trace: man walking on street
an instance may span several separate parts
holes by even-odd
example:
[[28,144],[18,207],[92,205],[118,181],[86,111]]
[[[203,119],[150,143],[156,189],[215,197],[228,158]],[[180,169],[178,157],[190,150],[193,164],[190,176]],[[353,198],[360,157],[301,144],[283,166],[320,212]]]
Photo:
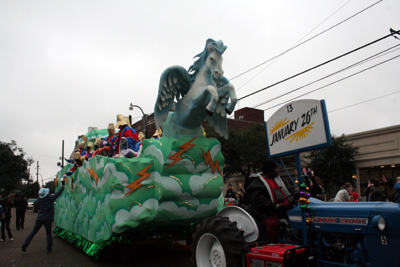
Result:
[[16,197],[14,201],[14,206],[16,210],[16,228],[17,230],[21,229],[19,228],[24,229],[25,214],[27,207],[28,204],[26,199],[25,199],[24,195],[19,195],[21,196],[16,195]]
[[22,246],[22,251],[26,253],[26,249],[30,243],[33,238],[42,226],[43,224],[46,230],[47,240],[47,253],[50,253],[52,250],[52,222],[54,219],[54,201],[60,196],[64,189],[65,181],[63,180],[61,181],[62,187],[55,194],[49,195],[50,190],[47,188],[41,188],[39,191],[39,196],[38,203],[40,207],[36,221],[34,227],[32,231],[28,236]]

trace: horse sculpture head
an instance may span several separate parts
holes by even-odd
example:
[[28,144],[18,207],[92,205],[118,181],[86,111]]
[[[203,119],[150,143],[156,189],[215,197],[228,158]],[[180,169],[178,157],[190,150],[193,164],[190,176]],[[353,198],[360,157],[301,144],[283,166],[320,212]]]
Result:
[[223,60],[222,55],[225,51],[227,47],[223,44],[222,40],[216,41],[212,39],[208,39],[205,46],[204,51],[198,54],[193,58],[198,58],[188,70],[191,74],[191,83],[195,80],[198,72],[203,65],[206,65],[209,70],[210,70],[211,74],[214,79],[219,80],[223,77],[222,60]]

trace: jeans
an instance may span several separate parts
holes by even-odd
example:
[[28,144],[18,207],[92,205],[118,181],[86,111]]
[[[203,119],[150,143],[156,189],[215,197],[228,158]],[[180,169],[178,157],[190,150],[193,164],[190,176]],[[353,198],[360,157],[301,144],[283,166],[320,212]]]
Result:
[[13,236],[10,229],[10,223],[11,217],[6,217],[2,220],[1,221],[1,239],[5,240],[5,229],[7,229],[8,235],[10,239],[14,237]]
[[16,227],[18,231],[20,228],[24,229],[25,212],[25,210],[17,210],[16,213]]
[[27,248],[33,238],[42,226],[43,224],[44,226],[46,231],[47,239],[47,250],[50,251],[52,250],[52,221],[50,220],[36,220],[35,225],[31,233],[29,234],[24,243],[22,246],[23,248]]

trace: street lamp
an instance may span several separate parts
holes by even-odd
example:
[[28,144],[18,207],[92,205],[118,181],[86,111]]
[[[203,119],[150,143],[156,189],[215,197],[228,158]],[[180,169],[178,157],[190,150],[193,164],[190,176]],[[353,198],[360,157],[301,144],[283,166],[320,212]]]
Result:
[[143,115],[145,123],[144,121],[145,134],[144,132],[145,136],[146,140],[147,138],[147,118],[142,109],[142,108],[137,105],[132,105],[134,104],[130,103],[129,110],[131,110],[131,112],[134,108],[135,107],[139,108]]

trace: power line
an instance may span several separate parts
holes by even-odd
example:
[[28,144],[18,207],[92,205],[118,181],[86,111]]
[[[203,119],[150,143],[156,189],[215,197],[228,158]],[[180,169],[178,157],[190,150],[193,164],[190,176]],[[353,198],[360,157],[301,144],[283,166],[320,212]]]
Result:
[[[351,1],[351,0],[348,1],[348,2],[343,5],[337,10],[310,31],[305,35],[298,41],[294,44],[293,44],[291,48],[285,52],[285,53],[295,48],[296,44],[297,44],[303,39],[316,29],[321,25],[335,14]],[[283,54],[276,56],[275,58],[271,63],[266,66],[260,71],[251,78],[237,89],[236,88],[236,92],[237,92],[249,83],[259,75],[266,69],[270,66],[282,56]],[[310,38],[309,40],[311,40]],[[237,75],[236,77],[238,77]]]
[[381,96],[371,99],[364,101],[354,104],[344,107],[330,111],[327,112],[329,113],[335,112],[337,111],[351,107],[365,103],[379,99],[385,97],[395,94],[400,93],[400,91],[397,91],[395,92]]
[[318,88],[311,91],[298,96],[289,100],[283,102],[279,104],[273,106],[266,109],[263,110],[265,111],[281,105],[287,103],[291,101],[299,98],[303,96],[307,95],[311,93],[322,89],[339,82],[347,79],[354,76],[359,74],[363,72],[378,66],[388,62],[399,57],[400,57],[400,55],[398,55],[396,56],[379,63],[374,65],[355,73],[338,80],[334,82],[328,84],[324,86]]
[[[282,80],[273,84],[258,90],[254,92],[244,96],[238,99],[238,101],[270,88],[284,82],[315,69],[332,62],[343,57],[362,49],[367,47],[373,44],[383,40],[393,35],[393,33],[391,33],[383,37],[369,43],[357,48],[343,54],[327,61],[301,72],[289,77]],[[400,30],[394,33],[400,34]]]
[[264,62],[244,72],[229,79],[230,80],[232,80],[245,74],[263,65],[276,58],[277,58],[290,51],[311,40],[336,27],[352,18],[356,16],[370,8],[383,1],[384,0],[380,0],[364,9],[349,17],[348,18],[325,30],[297,45],[292,47],[289,49],[283,52],[272,58],[271,58]]
[[273,101],[287,95],[297,91],[306,87],[313,84],[328,78],[337,74],[345,71],[357,66],[368,62],[373,59],[375,59],[384,55],[397,51],[399,49],[396,49],[392,51],[389,50],[391,50],[399,46],[400,46],[400,44],[391,47],[371,56],[364,59],[356,63],[350,65],[346,67],[328,75],[314,81],[305,85],[299,87],[290,91],[275,97],[262,102],[251,107],[255,108]]

